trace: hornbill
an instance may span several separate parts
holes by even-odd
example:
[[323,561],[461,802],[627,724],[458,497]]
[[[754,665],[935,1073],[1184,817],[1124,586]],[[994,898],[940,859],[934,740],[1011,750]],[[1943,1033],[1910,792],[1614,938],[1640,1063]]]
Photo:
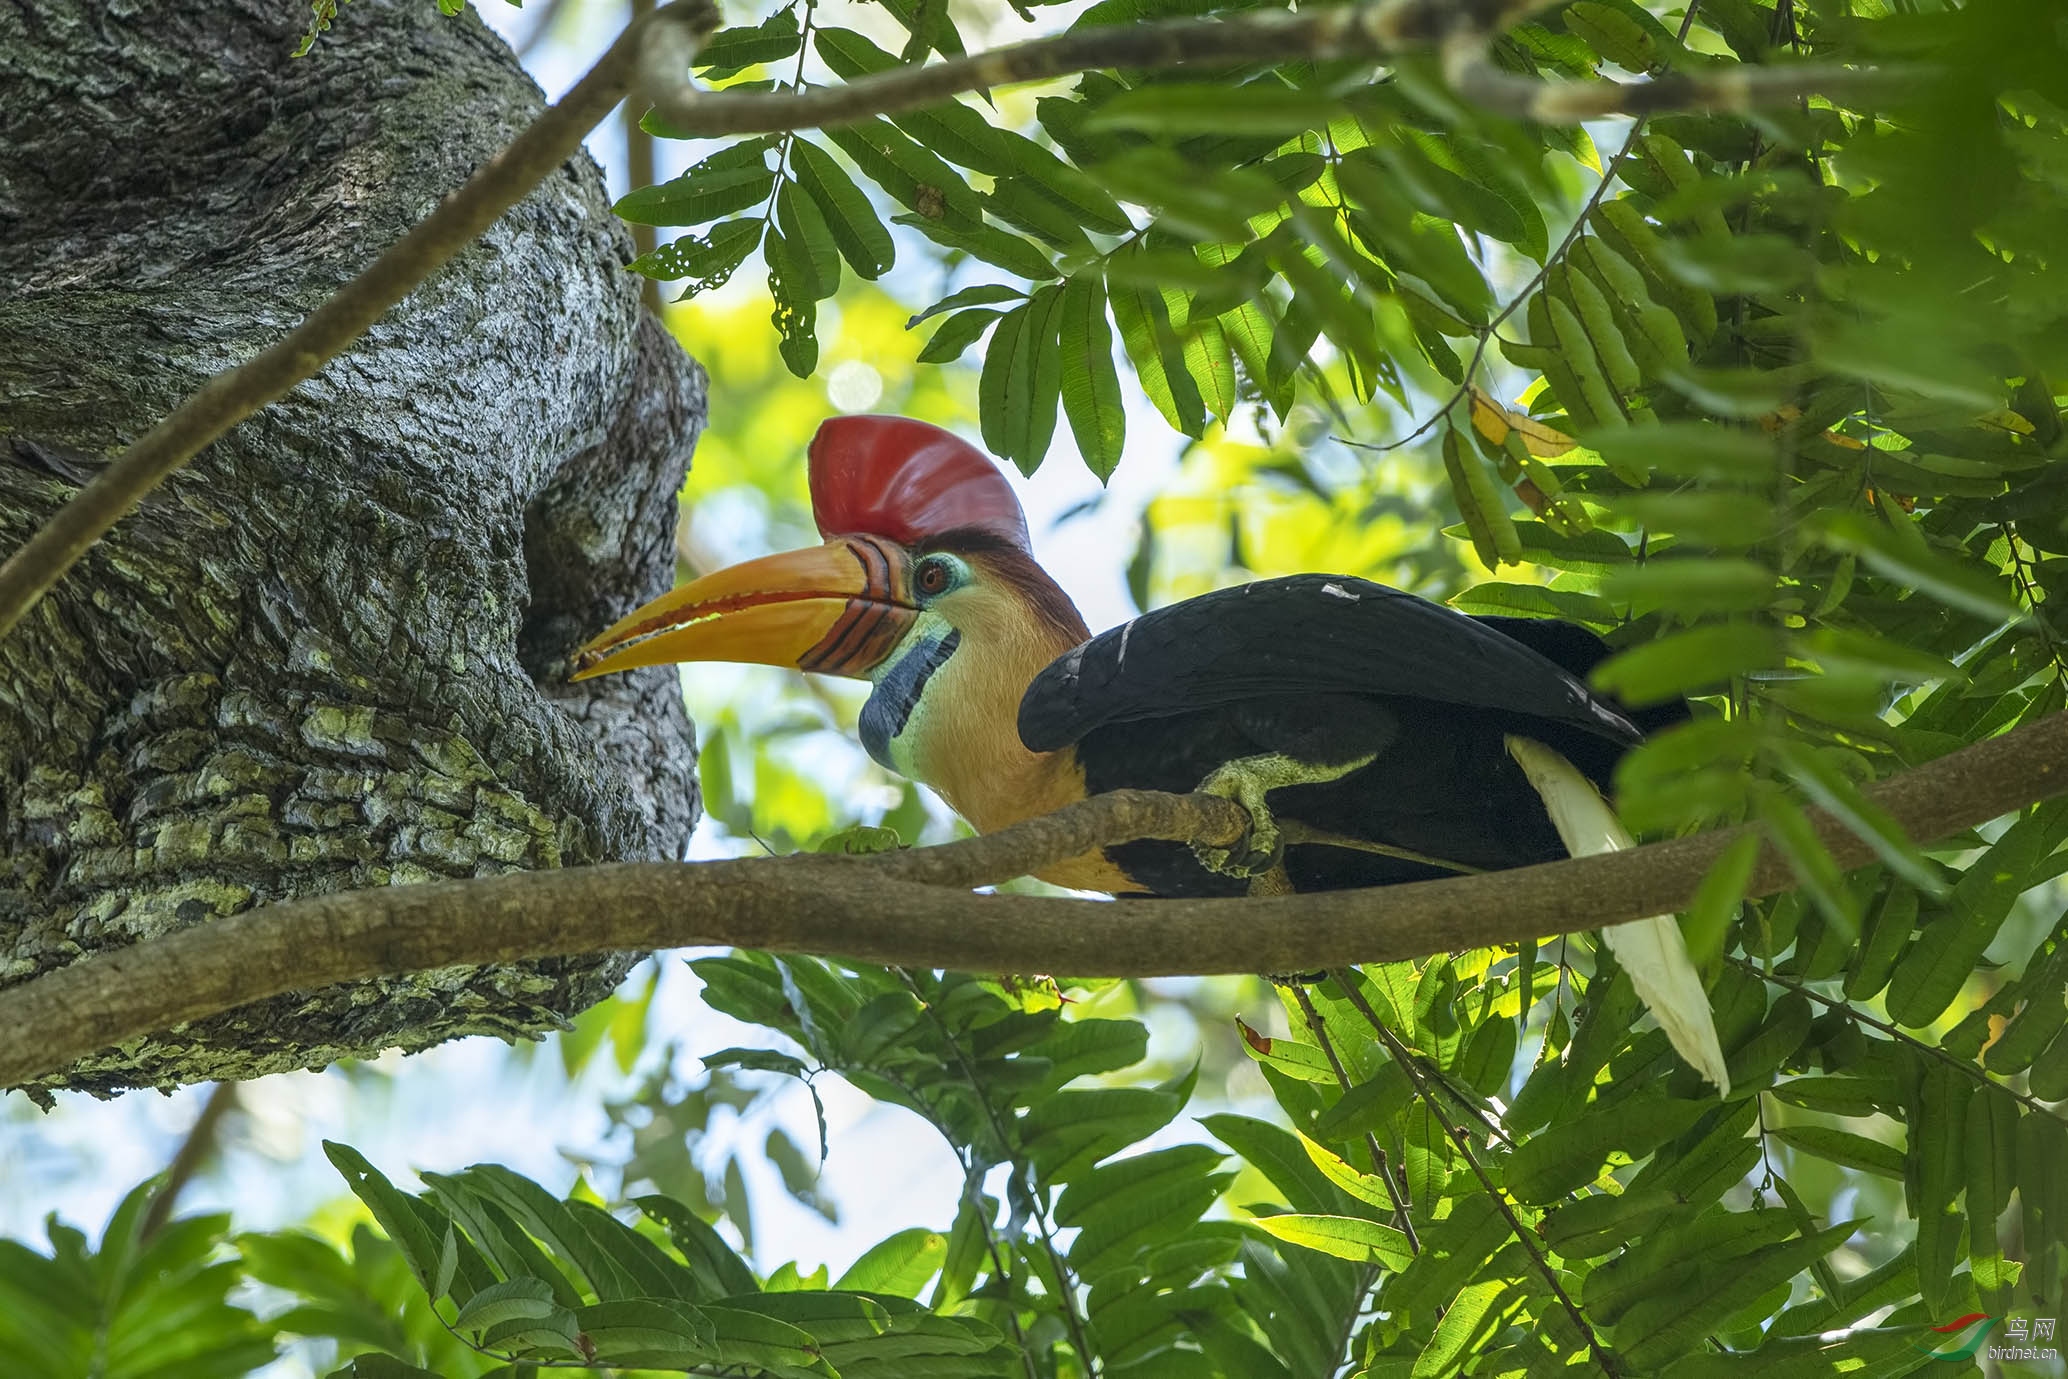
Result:
[[[1253,822],[1246,841],[1228,850],[1144,840],[1088,853],[1042,874],[1056,885],[1125,895],[1221,896],[1373,886],[1535,863],[1629,846],[1630,837],[1600,796],[1619,756],[1644,736],[1641,719],[1588,690],[1582,678],[1606,650],[1588,631],[1547,620],[1476,618],[1349,575],[1302,575],[1259,581],[1185,600],[1093,637],[1067,595],[1032,558],[1026,520],[1013,490],[989,457],[946,430],[905,417],[848,416],[825,421],[808,448],[810,495],[823,546],[755,559],[701,577],[637,609],[576,653],[576,678],[657,664],[708,659],[773,664],[873,681],[858,724],[862,744],[881,765],[932,786],[979,831],[990,831],[1117,787],[1218,793],[1244,804]],[[1608,929],[1609,943],[1684,1058],[1721,1089],[1728,1086],[1706,996],[1671,915]]]

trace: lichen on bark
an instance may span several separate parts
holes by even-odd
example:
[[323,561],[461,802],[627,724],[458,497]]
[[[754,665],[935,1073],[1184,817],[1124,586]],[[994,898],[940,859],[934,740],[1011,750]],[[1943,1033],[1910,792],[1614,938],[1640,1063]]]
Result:
[[[627,243],[587,158],[576,159],[319,375],[209,448],[90,553],[0,646],[0,987],[275,899],[441,878],[680,854],[697,812],[691,731],[666,670],[565,685],[566,654],[578,641],[672,580],[673,499],[704,414],[704,375],[640,307]],[[469,13],[449,20],[421,0],[359,0],[308,57],[294,60],[300,17],[273,0],[203,0],[175,7],[55,0],[0,11],[0,282],[0,548],[21,543],[92,471],[212,374],[273,341],[506,142],[541,103],[511,53]],[[476,1033],[515,1036],[553,1026],[609,991],[630,956],[448,970],[283,997],[99,1053],[42,1085],[99,1090],[249,1076]]]

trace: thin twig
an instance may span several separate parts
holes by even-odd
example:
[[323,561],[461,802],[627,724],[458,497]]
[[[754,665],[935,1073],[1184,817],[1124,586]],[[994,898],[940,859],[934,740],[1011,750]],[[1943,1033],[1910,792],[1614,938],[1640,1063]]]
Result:
[[[1393,1180],[1388,1163],[1374,1133],[1367,1131],[1365,1137],[1375,1170],[1381,1178],[1394,1208],[1394,1224],[1406,1237],[1412,1254],[1419,1255],[1420,1245],[1407,1209],[1405,1193]],[[1324,1021],[1303,984],[1288,984],[1309,1026],[1346,1095],[1354,1086],[1334,1049]],[[1341,1361],[1347,1350],[1364,1303],[1379,1278],[1380,1270],[1375,1264],[1366,1264],[1360,1274],[1356,1291],[1358,1303],[1346,1312],[1344,1327],[1331,1353]],[[1440,1321],[1445,1306],[1439,1303],[1437,1314]]]
[[2068,1113],[1990,1076],[1987,1070],[1970,1061],[1959,1059],[1938,1046],[1906,1033],[1895,1025],[1871,1015],[1849,1002],[1820,993],[1804,984],[1768,971],[1742,958],[1727,956],[1723,961],[1764,981],[1801,995],[1825,1007],[1882,1032],[1893,1039],[1961,1072],[1976,1082],[2012,1097],[2032,1111],[2068,1122]]
[[[1375,1133],[1367,1130],[1365,1139],[1375,1172],[1383,1182],[1395,1213],[1394,1224],[1402,1230],[1413,1254],[1420,1254],[1419,1240],[1413,1225],[1404,1188],[1394,1178],[1388,1157],[1379,1144]],[[1352,1092],[1354,1085],[1335,1050],[1324,1021],[1304,986],[1298,983],[1288,983],[1293,995],[1344,1093]]]
[[182,1192],[217,1149],[217,1134],[226,1115],[238,1105],[237,1083],[225,1079],[214,1085],[167,1168],[164,1179],[154,1195],[139,1226],[139,1241],[148,1241],[168,1222]]
[[[1028,1193],[1032,1216],[1058,1281],[1058,1298],[1072,1342],[1091,1379],[1097,1379],[1097,1358],[1087,1339],[1083,1318],[1079,1314],[1070,1274],[1054,1242],[1052,1230],[1039,1196],[1030,1189]],[[977,1099],[1001,1148],[1012,1158],[1014,1170],[1018,1170],[1018,1148],[988,1097],[967,1052],[950,1031],[908,970],[898,967],[897,974],[953,1054],[964,1077],[977,1092]]]
[[965,92],[1104,69],[1259,64],[1301,59],[1381,58],[1437,46],[1461,57],[1451,64],[1453,80],[1484,86],[1493,107],[1511,112],[1522,84],[1530,88],[1528,118],[1569,125],[1606,114],[1679,109],[1747,109],[1752,104],[1785,104],[1810,93],[1854,92],[1887,79],[1878,73],[1805,64],[1741,74],[1735,67],[1717,73],[1673,74],[1639,82],[1558,82],[1519,78],[1487,82],[1470,60],[1531,5],[1508,6],[1505,13],[1447,0],[1380,0],[1374,3],[1246,15],[1230,20],[1172,20],[1079,29],[938,63],[893,68],[838,86],[799,92],[701,92],[681,79],[682,68],[651,67],[644,87],[658,115],[683,138],[784,132],[839,125],[931,105]]
[[1536,1240],[1534,1232],[1525,1226],[1504,1192],[1491,1178],[1459,1126],[1446,1114],[1415,1057],[1372,1008],[1355,985],[1354,972],[1340,968],[1331,974],[1339,988],[1373,1027],[1395,1061],[1409,1077],[1421,1099],[1473,1173],[1558,1302],[1577,1327],[1598,1367],[1612,1379],[1620,1373],[1581,1309],[1564,1288]]
[[[653,184],[656,179],[655,137],[642,126],[640,101],[627,99],[620,111],[626,146],[627,183],[634,190]],[[643,257],[657,249],[656,227],[634,221],[629,226],[636,255]],[[641,300],[647,309],[658,314],[663,306],[659,280],[644,275],[640,279]],[[654,12],[655,0],[629,0],[632,17],[635,23]]]

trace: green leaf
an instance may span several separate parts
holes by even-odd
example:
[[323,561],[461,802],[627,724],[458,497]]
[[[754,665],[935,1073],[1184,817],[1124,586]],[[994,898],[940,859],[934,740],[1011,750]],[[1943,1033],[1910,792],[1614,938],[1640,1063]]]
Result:
[[722,29],[708,38],[699,50],[692,65],[704,71],[706,80],[723,80],[750,66],[777,62],[795,55],[801,46],[800,26],[795,9],[785,9],[776,12],[757,26],[738,26]]
[[718,1364],[755,1367],[783,1379],[809,1376],[813,1379],[838,1379],[834,1370],[823,1359],[811,1334],[801,1328],[758,1312],[715,1306],[701,1309],[717,1329]]
[[832,156],[809,140],[799,138],[793,143],[790,156],[793,174],[816,206],[841,255],[860,277],[873,281],[895,264],[893,239],[864,194]]
[[1194,1144],[1141,1153],[1095,1169],[1075,1179],[1056,1202],[1056,1222],[1081,1228],[1069,1251],[1070,1263],[1088,1280],[1130,1260],[1145,1248],[1176,1238],[1189,1229],[1218,1198],[1233,1175],[1213,1172],[1224,1156],[1212,1147]]
[[1965,1070],[1933,1060],[1925,1062],[1919,1082],[1918,1100],[1908,1116],[1910,1139],[1906,1164],[1911,1211],[1915,1219],[1918,1280],[1926,1307],[1934,1314],[1942,1313],[1955,1297],[1954,1269],[1960,1257],[1965,1216],[1955,1208],[1954,1199],[1966,1185],[1965,1163],[1967,1107],[1977,1088]]
[[1146,1054],[1148,1031],[1140,1021],[1129,1019],[1088,1019],[1061,1020],[1040,1040],[1026,1049],[1027,1056],[1047,1060],[1050,1069],[1040,1085],[1049,1089],[1059,1088],[1077,1077],[1117,1071],[1138,1064]]
[[925,220],[966,229],[983,225],[982,205],[966,182],[936,155],[916,143],[882,119],[868,119],[824,131],[827,137],[853,160],[857,167],[896,201]]
[[[1979,1282],[1990,1277],[2002,1278],[2007,1261],[1996,1231],[1996,1221],[2007,1206],[2016,1183],[2016,1150],[2019,1115],[2018,1103],[2008,1094],[1991,1086],[1980,1091],[1969,1102],[1964,1149],[1967,1173],[1966,1194],[1971,1274]],[[2009,1304],[2008,1288],[2000,1283],[1984,1303],[2001,1308]]]
[[533,1181],[499,1164],[480,1164],[438,1180],[441,1191],[459,1187],[502,1209],[558,1258],[582,1272],[601,1301],[637,1295],[646,1290],[607,1238],[601,1240],[584,1214],[593,1212],[613,1229],[630,1235],[629,1229],[588,1204],[564,1202]]
[[631,191],[612,207],[617,216],[634,223],[658,226],[693,226],[765,203],[775,184],[775,174],[764,166],[752,165],[699,172],[695,168],[668,182]]
[[1082,458],[1102,483],[1110,478],[1120,460],[1125,438],[1125,418],[1112,351],[1112,335],[1107,321],[1104,286],[1094,274],[1082,273],[1067,280],[1059,307],[1060,390],[1063,408]]
[[587,1337],[598,1361],[625,1368],[685,1367],[716,1360],[721,1350],[713,1322],[704,1310],[683,1302],[636,1298],[604,1302],[578,1309],[574,1316],[582,1334]]
[[1143,146],[1101,162],[1094,170],[1105,191],[1121,199],[1155,210],[1159,231],[1216,242],[1240,243],[1251,238],[1250,218],[1283,203],[1276,184],[1259,174],[1243,175],[1228,169],[1212,175],[1169,150]]
[[1483,1351],[1492,1334],[1522,1296],[1518,1286],[1503,1278],[1478,1279],[1462,1287],[1448,1306],[1429,1341],[1410,1370],[1411,1379],[1429,1379],[1459,1373],[1459,1364],[1465,1357]]
[[1747,833],[1731,843],[1705,873],[1690,906],[1682,931],[1691,956],[1698,965],[1707,964],[1721,954],[1727,929],[1747,892],[1760,850],[1760,839],[1756,833]]
[[1822,1160],[1901,1181],[1904,1174],[1904,1153],[1900,1148],[1853,1133],[1817,1125],[1769,1126],[1768,1137]]
[[1413,1256],[1404,1233],[1390,1226],[1360,1217],[1285,1214],[1254,1217],[1252,1223],[1277,1239],[1357,1263],[1373,1263],[1392,1270],[1402,1269]]
[[1880,993],[1888,981],[1896,962],[1910,940],[1919,911],[1919,899],[1916,891],[1903,885],[1890,888],[1862,929],[1862,938],[1845,984],[1845,993],[1850,1000],[1867,1000]]
[[1640,472],[1653,469],[1679,477],[1703,479],[1729,484],[1754,485],[1769,482],[1779,462],[1775,442],[1755,429],[1696,422],[1671,422],[1653,426],[1628,427],[1589,433],[1581,439],[1619,470],[1627,468]]
[[1891,816],[1865,796],[1856,785],[1818,753],[1785,741],[1776,743],[1773,748],[1790,777],[1815,804],[1844,823],[1857,836],[1870,844],[1884,863],[1920,891],[1930,895],[1940,895],[1945,889],[1937,871],[1929,864]]
[[1924,927],[1895,966],[1885,999],[1890,1017],[1903,1026],[1919,1029],[1932,1023],[1952,1003],[2010,913],[2017,897],[2037,879],[2033,874],[2042,860],[2050,856],[2068,829],[2068,804],[2054,801],[2034,808],[2010,827],[1978,860],[1970,864],[1948,898],[1945,915]]
[[1781,655],[1779,640],[1770,629],[1753,623],[1731,622],[1682,631],[1623,651],[1594,669],[1590,676],[1593,684],[1635,706],[1660,703],[1681,695],[1713,689],[1740,674],[1776,665]]
[[458,1311],[453,1323],[455,1330],[480,1332],[513,1318],[542,1318],[557,1310],[551,1285],[544,1279],[520,1277],[494,1284],[477,1292]]
[[916,1227],[896,1233],[866,1250],[833,1285],[839,1289],[914,1297],[939,1270],[947,1255],[947,1237],[935,1231]]
[[1636,1094],[1608,1106],[1594,1105],[1518,1144],[1508,1161],[1504,1182],[1517,1201],[1529,1204],[1548,1204],[1598,1177],[1615,1150],[1637,1159],[1689,1129],[1707,1110],[1699,1103],[1669,1098],[1662,1090]]
[[1635,615],[1663,608],[1679,616],[1703,613],[1753,612],[1764,608],[1775,596],[1777,578],[1773,570],[1754,560],[1725,557],[1667,556],[1616,571],[1602,583],[1602,597],[1632,603]]
[[1358,1170],[1346,1160],[1303,1135],[1300,1140],[1310,1159],[1329,1181],[1355,1199],[1390,1212],[1397,1208],[1387,1182],[1376,1173]]
[[1474,615],[1521,616],[1552,618],[1611,627],[1620,620],[1613,606],[1597,595],[1569,590],[1552,589],[1541,585],[1485,581],[1463,590],[1449,600],[1450,606]]
[[1052,200],[1075,217],[1084,228],[1108,235],[1130,235],[1136,228],[1118,204],[1090,175],[1060,159],[1046,148],[1018,134],[1000,130],[1002,145],[1014,167],[1026,178],[1031,179]]
[[406,1363],[389,1355],[368,1353],[356,1356],[344,1367],[331,1372],[327,1379],[447,1379],[437,1372]]
[[764,1292],[720,1299],[717,1307],[755,1313],[792,1325],[810,1334],[818,1345],[852,1343],[882,1335],[890,1329],[892,1314],[882,1302],[855,1294],[820,1288],[786,1292]]
[[1744,1255],[1704,1263],[1696,1272],[1692,1297],[1687,1291],[1638,1303],[1614,1327],[1614,1346],[1626,1354],[1633,1367],[1652,1368],[1689,1350],[1720,1323],[1838,1247],[1856,1228],[1858,1223],[1848,1222],[1811,1236],[1766,1246]]
[[948,363],[958,359],[991,325],[1007,313],[985,308],[969,308],[947,318],[917,354],[917,361],[927,363]]
[[[2061,1285],[2068,1276],[2068,1125],[2049,1115],[2029,1114],[2020,1117],[2016,1150],[2016,1172],[2025,1250],[2029,1263],[2028,1280],[2035,1297],[2059,1298]],[[2068,1034],[2055,1042],[2068,1051]]]
[[1062,287],[1053,285],[1039,289],[1027,303],[1008,312],[998,323],[988,347],[979,386],[982,429],[987,449],[1015,463],[1030,476],[1045,456],[1053,434],[1060,391],[1060,354],[1058,335]]
[[757,1286],[754,1274],[712,1227],[681,1202],[661,1195],[648,1195],[633,1200],[642,1213],[665,1229],[707,1292],[713,1295],[733,1295],[754,1291]]
[[[2027,615],[2005,589],[2000,579],[1931,552],[1920,542],[1913,543],[1901,538],[1886,525],[1876,524],[1858,513],[1844,512],[1833,515],[1823,523],[1822,537],[1826,545],[1838,552],[1855,554],[1869,567],[1902,587],[1911,588],[1949,606],[1992,621],[2023,621]],[[1894,520],[1905,520],[1899,512]]]
[[996,179],[990,192],[981,194],[986,211],[993,217],[1029,235],[1062,253],[1080,258],[1093,258],[1097,252],[1074,211],[1058,202],[1029,178],[1010,176]]
[[1146,1138],[1170,1122],[1182,1107],[1184,1097],[1166,1088],[1118,1087],[1060,1091],[1036,1103],[1021,1122],[1023,1151],[1042,1182],[1064,1182],[1116,1150]]
[[786,250],[786,269],[796,277],[795,288],[817,301],[837,294],[841,275],[839,247],[815,200],[799,190],[799,183],[785,180],[776,192],[776,218]]
[[766,233],[763,249],[768,268],[769,289],[775,307],[770,317],[780,335],[778,351],[790,373],[800,378],[809,378],[817,367],[819,349],[816,334],[816,300],[812,290],[814,275],[808,260],[801,261],[782,232],[771,226]]
[[764,224],[759,217],[722,221],[701,236],[683,236],[633,260],[628,268],[647,277],[668,281],[687,280],[681,300],[721,287],[760,243]]
[[366,1205],[390,1240],[400,1248],[419,1284],[429,1290],[439,1274],[443,1232],[434,1233],[407,1194],[401,1193],[355,1149],[327,1140],[323,1142],[324,1152],[354,1194]]
[[969,307],[984,306],[1004,302],[1025,300],[1027,293],[1021,288],[1002,284],[975,284],[950,294],[909,319],[905,327],[909,330],[931,317]]
[[1038,282],[1056,277],[1057,269],[1046,253],[1027,239],[984,223],[967,224],[931,219],[922,214],[894,216],[895,223],[912,227],[943,247],[964,252],[1023,278]]
[[1595,1258],[1607,1254],[1630,1241],[1646,1237],[1670,1217],[1688,1212],[1688,1207],[1667,1190],[1655,1188],[1612,1194],[1604,1193],[1585,1196],[1547,1212],[1542,1228],[1543,1240],[1567,1260]]
[[1338,1082],[1333,1068],[1318,1046],[1300,1042],[1284,1036],[1267,1036],[1249,1026],[1238,1017],[1236,1025],[1247,1053],[1260,1062],[1266,1063],[1293,1079],[1320,1085],[1333,1086]]
[[1296,1212],[1315,1214],[1342,1214],[1353,1210],[1352,1199],[1333,1186],[1307,1155],[1299,1136],[1279,1126],[1244,1115],[1216,1114],[1198,1118],[1201,1126],[1262,1173]]
[[1198,389],[1186,367],[1184,344],[1173,327],[1162,291],[1154,287],[1109,281],[1108,290],[1113,316],[1142,390],[1173,430],[1195,438],[1203,434],[1205,411]]

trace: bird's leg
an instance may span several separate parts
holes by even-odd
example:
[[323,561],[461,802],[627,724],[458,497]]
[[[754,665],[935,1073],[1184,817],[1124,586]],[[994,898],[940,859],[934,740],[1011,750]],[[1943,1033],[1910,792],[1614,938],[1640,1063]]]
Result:
[[1229,849],[1194,844],[1192,850],[1200,864],[1217,873],[1240,878],[1251,878],[1268,873],[1281,864],[1285,842],[1265,799],[1269,791],[1295,785],[1318,784],[1336,780],[1373,762],[1376,752],[1332,765],[1303,761],[1282,753],[1269,753],[1235,759],[1214,770],[1197,786],[1198,791],[1232,800],[1245,808],[1252,821],[1248,833]]

